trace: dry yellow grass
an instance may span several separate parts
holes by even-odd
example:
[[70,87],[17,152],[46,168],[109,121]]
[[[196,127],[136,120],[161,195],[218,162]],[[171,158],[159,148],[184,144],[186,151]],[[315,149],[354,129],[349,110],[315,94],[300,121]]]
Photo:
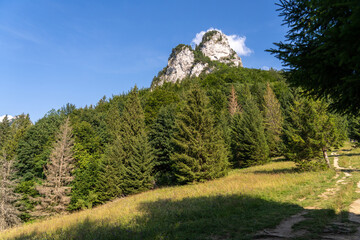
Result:
[[[176,217],[177,211],[184,212],[193,207],[195,201],[199,200],[201,208],[201,202],[214,204],[214,211],[221,211],[213,214],[220,214],[228,209],[215,205],[233,201],[234,196],[238,197],[245,196],[263,201],[279,204],[293,204],[300,207],[313,204],[318,200],[315,196],[319,195],[327,186],[333,183],[333,171],[299,173],[293,170],[294,164],[290,162],[282,162],[278,161],[262,166],[258,166],[240,170],[234,170],[226,177],[200,184],[157,189],[113,201],[93,209],[81,211],[67,215],[57,216],[8,230],[0,234],[0,239],[38,239],[46,234],[42,239],[57,239],[76,238],[70,233],[75,226],[90,222],[92,228],[103,227],[123,228],[128,232],[150,232],[150,236],[162,239],[162,235],[153,232],[159,227],[152,226],[148,221],[159,221],[160,226],[162,219],[154,219],[154,216],[163,216],[172,220],[182,222]],[[143,208],[144,204],[158,207],[161,214],[150,214]],[[238,211],[245,212],[249,209],[242,209],[236,202],[234,206],[239,207]],[[181,203],[181,211],[178,206],[168,203]],[[172,229],[167,231],[168,235],[176,234],[170,231],[177,231]],[[110,237],[104,236],[104,239],[117,239]],[[227,200],[213,200],[220,197]],[[146,239],[153,238],[139,234]],[[192,213],[185,215],[191,219]],[[195,211],[197,215],[204,210]],[[260,224],[258,228],[264,226]],[[176,223],[173,228],[176,229]],[[140,239],[139,235],[135,235]]]

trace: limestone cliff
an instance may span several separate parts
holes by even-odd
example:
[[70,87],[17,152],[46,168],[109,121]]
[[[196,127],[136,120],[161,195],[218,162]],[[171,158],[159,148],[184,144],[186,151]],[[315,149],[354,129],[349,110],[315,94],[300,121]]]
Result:
[[216,62],[224,63],[236,67],[242,67],[242,63],[240,58],[230,46],[226,35],[216,30],[212,30],[205,33],[200,44],[194,50],[188,45],[181,44],[174,48],[168,60],[168,65],[163,70],[159,72],[158,76],[153,79],[152,87],[161,86],[166,82],[170,82],[174,83],[182,80],[187,77],[199,76],[202,73],[211,73],[216,67]]

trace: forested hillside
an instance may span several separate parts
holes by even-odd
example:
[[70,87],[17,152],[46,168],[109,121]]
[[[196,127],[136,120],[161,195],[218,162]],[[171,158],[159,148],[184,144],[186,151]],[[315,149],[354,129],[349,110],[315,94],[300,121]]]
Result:
[[[218,63],[218,70],[210,74],[202,74],[198,77],[188,78],[179,83],[167,83],[151,90],[134,88],[128,93],[101,99],[96,105],[79,108],[69,104],[58,110],[51,110],[41,119],[32,125],[27,115],[20,115],[10,121],[5,118],[0,125],[2,180],[1,204],[6,204],[7,211],[0,214],[1,230],[36,218],[93,207],[113,199],[164,186],[201,182],[224,176],[233,168],[242,168],[267,163],[271,157],[284,156],[295,163],[299,170],[314,170],[328,167],[327,153],[331,148],[340,146],[347,136],[347,119],[327,112],[327,102],[299,96],[300,89],[293,89],[288,86],[281,72],[273,70],[267,71],[237,67],[230,67],[224,64]],[[357,126],[351,123],[352,129],[351,133],[356,135]]]

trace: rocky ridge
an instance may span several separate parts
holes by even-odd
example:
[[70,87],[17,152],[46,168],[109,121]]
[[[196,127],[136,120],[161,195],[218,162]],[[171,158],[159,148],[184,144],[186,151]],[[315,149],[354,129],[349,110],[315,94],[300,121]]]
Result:
[[202,73],[211,73],[216,67],[216,62],[224,63],[236,67],[242,67],[242,61],[235,51],[231,48],[226,35],[216,30],[212,30],[205,33],[200,44],[194,50],[188,45],[181,44],[174,48],[168,60],[168,65],[163,70],[159,72],[158,76],[154,78],[151,87],[161,86],[166,82],[170,82],[174,83],[182,80],[187,77],[191,77],[198,76]]

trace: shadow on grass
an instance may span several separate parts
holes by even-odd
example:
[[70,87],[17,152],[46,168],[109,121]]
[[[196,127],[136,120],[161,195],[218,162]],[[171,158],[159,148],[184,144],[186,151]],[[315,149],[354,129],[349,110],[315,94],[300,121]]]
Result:
[[338,157],[342,157],[346,156],[349,157],[356,156],[360,156],[360,153],[343,153],[334,155],[331,156]]
[[289,173],[296,173],[300,171],[295,167],[293,167],[291,168],[276,169],[268,170],[261,170],[255,171],[252,173],[259,174],[272,174]]
[[[119,222],[110,223],[106,220],[98,221],[92,220],[88,218],[68,228],[62,229],[54,233],[48,233],[44,234],[32,233],[16,238],[17,239],[116,239],[232,239],[251,239],[254,234],[260,230],[267,228],[273,228],[284,219],[303,210],[300,206],[292,204],[282,203],[275,202],[243,195],[230,195],[228,196],[217,196],[193,198],[188,198],[176,201],[170,200],[160,200],[153,202],[144,202],[140,204],[139,210],[144,213],[143,216],[135,218],[127,226]],[[323,210],[311,210],[314,211],[325,211]]]

